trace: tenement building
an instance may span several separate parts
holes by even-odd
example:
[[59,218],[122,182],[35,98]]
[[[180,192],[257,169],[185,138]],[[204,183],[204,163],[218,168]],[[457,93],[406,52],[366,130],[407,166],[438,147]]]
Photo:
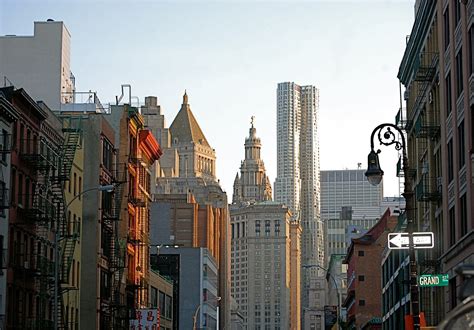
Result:
[[[472,1],[417,1],[414,24],[399,68],[398,77],[405,88],[406,113],[400,109],[397,123],[406,131],[411,172],[403,174],[413,182],[415,205],[415,222],[418,231],[434,231],[435,247],[418,254],[418,273],[449,274],[449,285],[443,288],[420,288],[420,310],[425,312],[428,325],[437,325],[445,314],[459,303],[459,290],[462,280],[455,270],[460,264],[474,264],[474,181],[473,177],[474,119],[474,38],[474,13]],[[391,314],[387,313],[384,317],[390,320]],[[396,264],[405,265],[404,259]]]
[[252,117],[252,124],[245,142],[245,158],[241,165],[240,172],[236,177],[234,184],[233,204],[230,205],[232,242],[231,249],[231,264],[232,296],[236,301],[244,319],[244,327],[250,329],[300,329],[300,248],[301,228],[299,222],[292,219],[289,209],[284,205],[271,201],[271,187],[267,178],[263,161],[260,157],[261,142],[257,136]]

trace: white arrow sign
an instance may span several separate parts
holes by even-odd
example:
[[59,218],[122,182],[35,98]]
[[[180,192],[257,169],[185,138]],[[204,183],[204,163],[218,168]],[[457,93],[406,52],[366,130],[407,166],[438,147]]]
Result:
[[[431,232],[416,232],[412,234],[413,240],[414,249],[433,248],[434,244],[434,234]],[[388,245],[389,249],[409,249],[409,233],[388,233]]]

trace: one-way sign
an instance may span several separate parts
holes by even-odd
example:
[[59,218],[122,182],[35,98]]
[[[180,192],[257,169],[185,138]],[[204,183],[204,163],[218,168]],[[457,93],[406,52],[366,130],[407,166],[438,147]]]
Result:
[[[431,232],[416,232],[412,234],[414,247],[416,249],[428,249],[434,247],[434,234]],[[388,245],[389,249],[409,249],[409,233],[388,233]]]

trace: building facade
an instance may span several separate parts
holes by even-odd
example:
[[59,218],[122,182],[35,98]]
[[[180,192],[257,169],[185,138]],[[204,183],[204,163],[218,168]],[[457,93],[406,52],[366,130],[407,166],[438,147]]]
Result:
[[245,157],[234,182],[234,189],[233,202],[230,206],[232,242],[231,253],[231,274],[232,286],[231,293],[243,315],[245,327],[249,329],[300,329],[301,316],[300,305],[301,230],[300,223],[291,219],[291,214],[287,206],[271,201],[271,187],[265,171],[263,160],[260,158],[261,142],[257,136],[253,116],[248,136],[245,141]]
[[70,42],[71,36],[64,22],[48,20],[44,22],[34,22],[34,36],[23,36],[9,35],[0,37],[0,76],[2,80],[2,86],[6,83],[22,87],[35,100],[45,102],[51,109],[59,110],[61,103],[73,102],[72,94],[74,90],[74,78],[70,69]]
[[[277,94],[277,177],[275,181],[275,200],[288,206],[294,218],[302,223],[302,265],[316,264],[323,265],[324,261],[324,248],[323,227],[320,217],[319,149],[318,127],[319,91],[313,86],[300,86],[292,82],[278,83]],[[318,282],[317,278],[324,275],[318,268],[310,268],[302,272],[302,307],[305,311],[312,310],[322,310],[324,303],[315,297],[324,296],[324,290],[318,294],[311,294],[321,290],[311,286]]]
[[261,146],[261,141],[256,135],[256,130],[254,126],[254,117],[252,117],[251,127],[249,131],[249,135],[245,140],[245,157],[241,164],[240,171],[240,177],[238,172],[234,181],[232,204],[239,204],[245,202],[258,202],[272,200],[272,192],[270,183],[266,173],[264,163],[260,156]]
[[13,145],[12,141],[13,135],[13,127],[16,123],[19,117],[19,113],[5,97],[2,92],[0,95],[0,128],[1,132],[0,137],[1,144],[0,153],[1,161],[0,172],[1,177],[0,184],[0,215],[3,220],[0,225],[0,247],[2,251],[0,255],[2,259],[0,282],[0,327],[5,328],[7,289],[7,272],[5,271],[8,265],[7,261],[9,242],[9,223],[7,219],[9,219],[10,195],[10,186],[12,164],[11,163],[11,153]]
[[380,267],[382,260],[382,252],[387,243],[387,233],[397,226],[398,216],[391,216],[388,209],[378,222],[365,234],[361,238],[352,239],[347,255],[344,261],[348,266],[347,271],[348,280],[347,287],[347,296],[344,302],[347,312],[347,322],[350,328],[363,329],[379,329],[382,321],[382,290],[381,286],[382,278],[382,271]]
[[[164,161],[160,163],[159,176],[156,181],[156,192],[153,207],[151,224],[153,231],[152,244],[157,245],[162,244],[181,245],[185,247],[199,247],[206,248],[215,260],[218,268],[218,295],[221,299],[219,305],[219,323],[222,327],[229,328],[231,316],[230,307],[230,225],[227,196],[220,186],[215,174],[216,166],[215,150],[211,147],[192,112],[185,92],[181,108],[169,128],[171,140],[169,145],[163,148],[163,155]],[[181,210],[178,213],[170,213],[171,209]],[[148,114],[149,124],[154,115]]]
[[115,140],[118,141],[119,149],[116,162],[125,168],[126,180],[123,193],[119,202],[121,208],[116,237],[119,241],[114,244],[121,244],[125,249],[123,256],[123,271],[120,275],[121,279],[115,284],[126,283],[120,294],[123,294],[121,303],[132,309],[144,308],[148,306],[148,278],[149,274],[150,246],[149,236],[150,228],[151,179],[148,169],[161,156],[161,150],[156,140],[149,130],[144,128],[144,120],[138,109],[127,104],[112,106],[109,120],[115,132]]
[[221,329],[224,327],[218,323],[222,298],[218,294],[218,273],[217,262],[206,248],[178,247],[176,248],[161,248],[157,253],[152,255],[152,262],[151,267],[164,276],[170,278],[173,283],[173,293],[174,299],[172,303],[173,313],[173,329]]
[[474,262],[473,228],[474,210],[472,155],[473,145],[474,94],[471,89],[474,77],[473,55],[474,51],[472,39],[474,28],[474,5],[472,1],[449,1],[418,1],[413,28],[399,69],[398,78],[405,87],[406,114],[401,110],[397,116],[398,123],[407,133],[408,154],[412,173],[404,173],[412,178],[416,203],[415,222],[419,231],[433,231],[435,236],[435,248],[418,255],[419,273],[438,273],[449,274],[450,284],[446,289],[433,288],[420,290],[421,311],[425,312],[427,323],[431,325],[437,325],[445,314],[459,303],[458,292],[461,280],[453,270],[461,264]]
[[321,171],[321,219],[325,224],[325,228],[327,232],[326,245],[326,255],[328,260],[332,254],[345,254],[350,243],[346,236],[348,229],[350,234],[355,228],[359,236],[374,225],[385,211],[381,209],[381,205],[383,198],[383,181],[379,186],[374,186],[369,183],[364,174],[366,170],[358,169],[352,170],[335,170]]

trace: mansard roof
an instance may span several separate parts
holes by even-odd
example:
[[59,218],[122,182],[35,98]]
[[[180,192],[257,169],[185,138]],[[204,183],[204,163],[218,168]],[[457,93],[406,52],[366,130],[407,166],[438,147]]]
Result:
[[172,140],[176,139],[180,142],[195,142],[193,143],[204,145],[211,148],[200,127],[192,112],[188,103],[188,97],[185,91],[183,98],[183,103],[180,110],[174,120],[169,129],[171,134]]

